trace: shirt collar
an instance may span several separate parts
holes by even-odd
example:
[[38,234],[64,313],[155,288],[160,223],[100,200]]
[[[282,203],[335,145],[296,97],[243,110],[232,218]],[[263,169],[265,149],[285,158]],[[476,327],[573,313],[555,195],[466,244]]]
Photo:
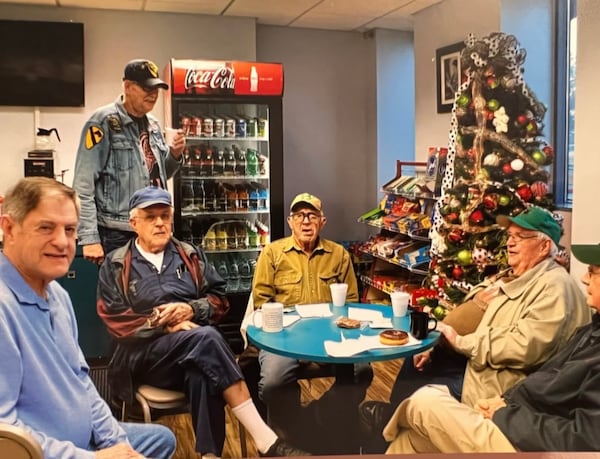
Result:
[[34,305],[43,310],[49,310],[49,305],[47,301],[41,297],[33,290],[6,256],[2,253],[0,253],[0,279],[2,279],[8,288],[12,291],[20,305]]

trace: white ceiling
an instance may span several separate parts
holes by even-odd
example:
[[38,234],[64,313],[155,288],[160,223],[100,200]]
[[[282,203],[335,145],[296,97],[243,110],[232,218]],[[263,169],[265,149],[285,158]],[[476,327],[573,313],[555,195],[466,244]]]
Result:
[[256,17],[258,24],[362,32],[376,28],[399,30],[412,30],[412,14],[443,0],[0,0],[0,4],[4,3],[69,7],[92,8],[156,12],[162,12],[230,16]]

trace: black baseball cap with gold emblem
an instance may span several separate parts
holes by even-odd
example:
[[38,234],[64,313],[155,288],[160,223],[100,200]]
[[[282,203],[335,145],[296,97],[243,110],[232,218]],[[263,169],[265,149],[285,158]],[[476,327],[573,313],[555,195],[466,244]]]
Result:
[[159,78],[158,67],[154,62],[144,59],[136,59],[129,61],[125,67],[123,80],[129,80],[137,83],[144,88],[149,89],[161,88],[165,90],[169,88],[168,84]]

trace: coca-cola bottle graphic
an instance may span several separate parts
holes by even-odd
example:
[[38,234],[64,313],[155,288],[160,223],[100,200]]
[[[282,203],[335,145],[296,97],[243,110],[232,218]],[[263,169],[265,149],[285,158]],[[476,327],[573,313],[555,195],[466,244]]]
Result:
[[258,74],[257,70],[255,66],[251,66],[250,79],[250,92],[257,92],[258,90],[258,80],[259,82]]

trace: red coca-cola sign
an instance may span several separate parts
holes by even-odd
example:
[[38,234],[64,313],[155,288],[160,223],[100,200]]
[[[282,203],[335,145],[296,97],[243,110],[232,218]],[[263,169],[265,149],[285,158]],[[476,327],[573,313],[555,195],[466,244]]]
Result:
[[245,95],[268,96],[281,96],[283,92],[283,65],[276,63],[267,63],[236,61],[222,61],[188,60],[171,59],[168,71],[171,82],[171,90],[174,95],[188,94],[193,95]]

